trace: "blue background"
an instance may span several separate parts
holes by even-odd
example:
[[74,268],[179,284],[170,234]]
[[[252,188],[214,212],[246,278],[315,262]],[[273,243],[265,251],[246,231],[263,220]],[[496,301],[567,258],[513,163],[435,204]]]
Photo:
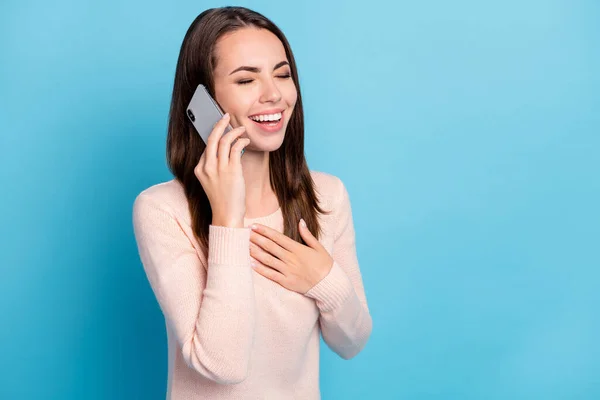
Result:
[[[600,3],[596,1],[412,2],[400,1],[311,2],[251,1],[238,3],[263,13],[284,29],[297,58],[305,103],[307,157],[311,168],[338,175],[346,183],[353,204],[358,253],[374,323],[373,335],[362,354],[346,362],[323,346],[321,383],[323,399],[600,399],[600,210],[600,78]],[[163,319],[140,264],[131,226],[131,203],[142,189],[169,178],[164,156],[167,117],[175,65],[181,42],[190,22],[204,9],[226,3],[189,1],[3,1],[0,7],[1,256],[0,399],[162,399],[166,388],[167,354]]]

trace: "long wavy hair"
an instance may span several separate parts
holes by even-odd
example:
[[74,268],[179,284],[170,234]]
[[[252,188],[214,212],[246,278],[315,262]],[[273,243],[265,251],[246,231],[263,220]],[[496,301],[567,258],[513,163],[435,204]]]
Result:
[[196,17],[187,31],[182,43],[177,63],[169,117],[167,141],[167,164],[174,176],[183,186],[188,200],[194,234],[205,251],[208,249],[209,226],[212,221],[212,210],[207,196],[195,174],[194,170],[206,146],[186,116],[186,108],[198,84],[205,85],[211,95],[215,99],[213,71],[217,61],[215,51],[216,42],[222,35],[244,28],[252,27],[268,30],[277,36],[283,44],[297,91],[297,101],[286,130],[285,138],[279,149],[270,153],[269,160],[269,171],[271,187],[276,195],[283,214],[285,235],[304,244],[298,229],[298,223],[301,217],[306,221],[308,227],[315,237],[319,238],[321,231],[317,215],[330,213],[320,207],[312,178],[304,154],[304,117],[297,70],[295,60],[288,41],[280,29],[272,22],[261,14],[243,7],[223,7],[206,10]]

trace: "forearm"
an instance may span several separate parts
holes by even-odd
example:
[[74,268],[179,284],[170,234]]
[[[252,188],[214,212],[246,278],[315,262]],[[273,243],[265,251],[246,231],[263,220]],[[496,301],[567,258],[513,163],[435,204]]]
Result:
[[348,277],[336,261],[329,274],[309,291],[306,295],[314,299],[320,311],[321,332],[326,343],[339,355],[345,359],[352,358],[362,350],[369,338],[372,328],[372,320],[367,307],[361,301]]
[[204,375],[221,383],[237,383],[244,380],[247,373],[254,332],[255,314],[254,289],[249,261],[249,242],[247,229],[229,228],[218,226],[210,226],[209,237],[208,266],[206,283],[198,316],[193,334],[183,345],[183,352],[189,364]]

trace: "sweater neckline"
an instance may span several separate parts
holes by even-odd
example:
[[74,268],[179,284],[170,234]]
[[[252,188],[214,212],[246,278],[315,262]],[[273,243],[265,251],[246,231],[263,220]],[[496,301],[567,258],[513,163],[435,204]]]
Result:
[[277,219],[277,218],[281,213],[282,212],[281,207],[277,207],[279,208],[272,213],[265,216],[256,217],[252,218],[248,218],[244,217],[244,221],[245,221],[247,225],[258,222],[264,225],[269,225],[270,222],[272,222]]

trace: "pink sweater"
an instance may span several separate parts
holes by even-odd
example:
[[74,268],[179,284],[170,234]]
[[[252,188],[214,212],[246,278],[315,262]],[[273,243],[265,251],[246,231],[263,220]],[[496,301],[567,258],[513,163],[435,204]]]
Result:
[[192,232],[188,204],[181,185],[175,180],[158,184],[143,191],[135,200],[133,211],[133,223],[140,256],[150,284],[165,318],[168,341],[168,374],[167,399],[175,400],[202,399],[300,399],[305,400],[320,399],[319,378],[319,333],[333,351],[345,359],[353,358],[364,346],[370,336],[372,325],[356,254],[354,229],[348,192],[340,179],[330,174],[312,171],[320,201],[326,210],[333,210],[330,215],[320,216],[323,232],[320,241],[334,258],[334,264],[329,274],[304,295],[286,289],[254,271],[250,266],[251,259],[249,250],[250,224],[256,222],[284,231],[281,209],[268,216],[245,220],[244,229],[210,226],[208,255],[204,254]]

